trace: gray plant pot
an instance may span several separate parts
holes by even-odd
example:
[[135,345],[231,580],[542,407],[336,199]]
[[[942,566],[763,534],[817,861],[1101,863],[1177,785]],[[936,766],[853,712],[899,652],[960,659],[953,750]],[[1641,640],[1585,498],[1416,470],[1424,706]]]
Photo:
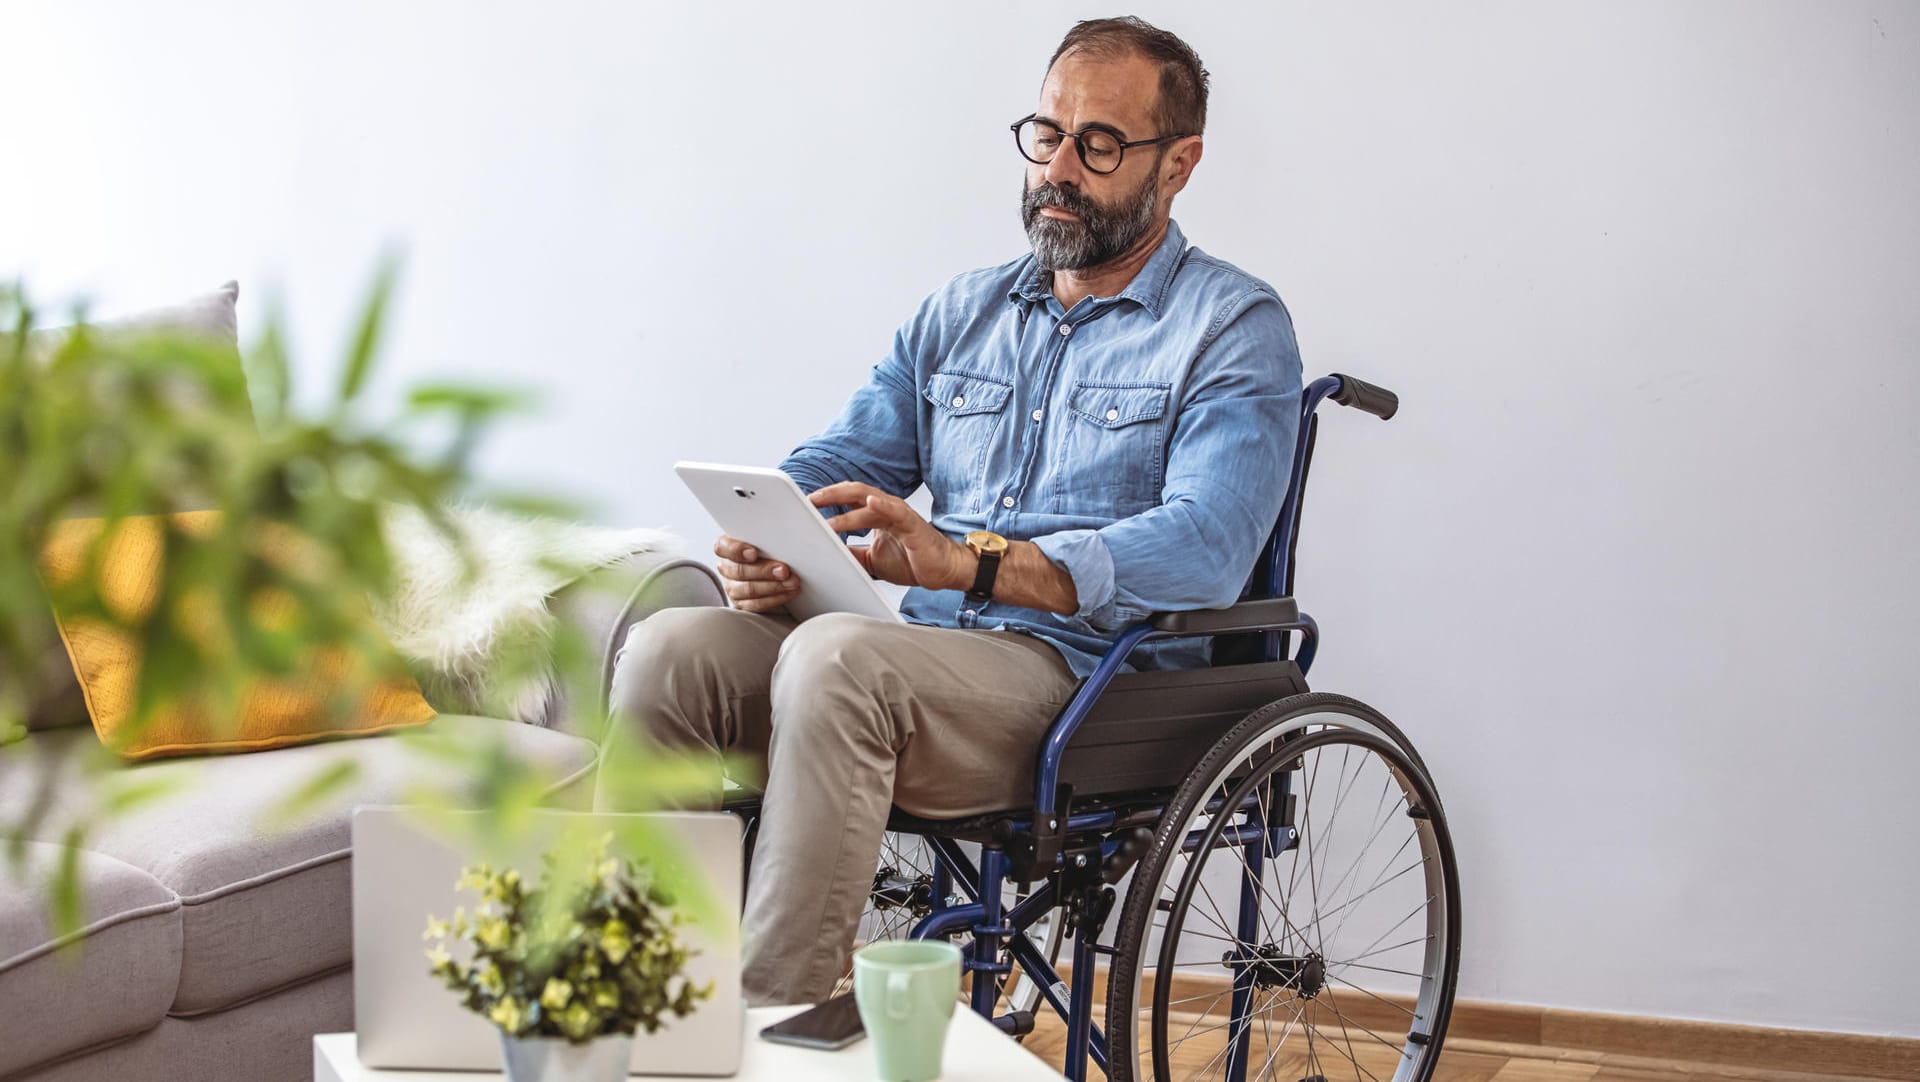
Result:
[[632,1035],[603,1036],[585,1044],[575,1044],[559,1038],[516,1038],[501,1033],[506,1082],[624,1082],[631,1053]]

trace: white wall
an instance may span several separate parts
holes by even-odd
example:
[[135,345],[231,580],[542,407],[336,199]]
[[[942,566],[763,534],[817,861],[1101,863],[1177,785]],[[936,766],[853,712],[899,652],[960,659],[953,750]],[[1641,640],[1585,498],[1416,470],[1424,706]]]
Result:
[[[1400,391],[1405,412],[1390,425],[1342,410],[1328,417],[1309,510],[1300,595],[1328,635],[1317,683],[1374,701],[1418,738],[1441,783],[1467,871],[1465,997],[1920,1037],[1920,869],[1910,792],[1920,749],[1916,552],[1920,545],[1920,9],[1900,3],[1594,3],[1142,6],[1193,42],[1216,75],[1207,159],[1176,211],[1195,242],[1274,281],[1294,311],[1309,372],[1347,369]],[[0,100],[9,104],[0,160],[0,274],[23,274],[43,298],[90,292],[106,311],[135,309],[240,276],[247,329],[276,288],[292,310],[306,376],[323,383],[380,244],[400,241],[410,254],[387,384],[447,372],[541,388],[547,409],[494,442],[493,476],[591,496],[604,518],[710,532],[667,469],[680,456],[772,461],[832,413],[919,298],[953,272],[1017,255],[1017,161],[1004,125],[1030,110],[1047,53],[1083,5],[985,4],[742,8],[741,4],[207,3],[0,3]]]

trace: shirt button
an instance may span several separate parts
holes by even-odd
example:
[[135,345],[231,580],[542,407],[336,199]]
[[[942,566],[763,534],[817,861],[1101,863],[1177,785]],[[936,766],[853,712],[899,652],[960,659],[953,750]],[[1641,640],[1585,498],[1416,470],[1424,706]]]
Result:
[[1072,333],[1073,325],[1069,323],[1063,322],[1059,326],[1058,333],[1063,337],[1068,336]]
[[1106,414],[1106,419],[1109,421],[1115,421],[1119,419],[1120,414],[1116,407],[1116,409],[1109,409]]
[[1042,420],[1044,411],[1040,409],[1036,409],[1031,413],[1032,420],[1038,422]]
[[955,396],[951,401],[952,407],[959,408],[963,406],[965,402],[964,396]]
[[963,610],[963,615],[970,618],[973,618],[977,616],[976,610],[971,609]]
[[1003,506],[1007,508],[1013,508],[1016,504],[1015,498],[1009,495],[1004,497],[1002,501]]

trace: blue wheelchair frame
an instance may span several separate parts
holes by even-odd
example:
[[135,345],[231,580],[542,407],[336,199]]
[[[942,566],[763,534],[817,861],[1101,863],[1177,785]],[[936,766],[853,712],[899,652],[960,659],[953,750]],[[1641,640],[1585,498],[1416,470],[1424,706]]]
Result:
[[[1031,1017],[995,1016],[1000,980],[1012,967],[999,959],[1001,943],[1067,1026],[1064,1072],[1074,1082],[1084,1082],[1088,1056],[1110,1075],[1107,1040],[1092,1018],[1096,957],[1115,952],[1096,943],[1113,896],[1100,905],[1086,887],[1114,883],[1138,857],[1144,831],[1117,829],[1147,812],[1159,818],[1153,801],[1074,814],[1059,777],[1068,746],[1135,648],[1150,639],[1260,633],[1264,661],[1283,661],[1292,632],[1302,636],[1293,660],[1302,676],[1310,668],[1318,645],[1318,625],[1291,602],[1294,558],[1303,495],[1317,423],[1316,410],[1326,398],[1390,419],[1399,404],[1393,393],[1338,373],[1314,380],[1304,390],[1291,474],[1279,518],[1261,553],[1245,600],[1226,609],[1158,616],[1125,629],[1053,724],[1038,758],[1032,813],[996,816],[1003,830],[983,845],[978,867],[937,823],[904,825],[904,832],[921,834],[931,845],[936,861],[930,911],[910,932],[911,939],[928,939],[970,933],[974,941],[963,967],[973,976],[970,1007],[1005,1031],[1019,1033],[1031,1029]],[[1061,904],[1071,904],[1074,933],[1071,986],[1023,933]],[[1293,827],[1263,824],[1250,812],[1248,824],[1227,831],[1257,875],[1263,852],[1281,853],[1295,842]],[[1241,1017],[1249,1007],[1254,958],[1233,965],[1232,1017]],[[1242,882],[1238,920],[1241,940],[1251,940],[1259,903],[1254,884]],[[1240,1028],[1225,1059],[1228,1079],[1244,1078],[1249,1031]],[[1003,887],[1015,879],[1042,884],[1010,908],[1003,903]],[[1084,849],[1070,857],[1064,852],[1069,835],[1099,835],[1098,860]],[[1074,899],[1060,898],[1058,871],[1074,875],[1081,888]],[[1017,875],[1007,849],[1017,843],[1030,855]],[[1288,777],[1278,776],[1274,797],[1283,807],[1288,796]],[[949,905],[955,885],[970,902]],[[1188,837],[1184,847],[1197,848],[1200,838]]]

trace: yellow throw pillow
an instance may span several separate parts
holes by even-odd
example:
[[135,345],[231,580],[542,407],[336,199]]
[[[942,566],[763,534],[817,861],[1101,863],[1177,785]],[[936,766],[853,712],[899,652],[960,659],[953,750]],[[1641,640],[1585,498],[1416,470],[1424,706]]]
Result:
[[[343,718],[327,716],[342,683],[356,678],[364,665],[340,648],[313,649],[294,675],[250,678],[240,690],[235,717],[215,717],[204,694],[160,705],[137,733],[132,723],[143,648],[134,633],[160,599],[159,573],[169,534],[159,515],[123,518],[102,552],[95,596],[113,620],[55,600],[55,616],[98,736],[106,746],[127,759],[270,749],[339,737],[368,735],[426,723],[436,715],[411,677],[376,679],[360,675],[368,690]],[[56,598],[87,570],[88,555],[106,520],[92,517],[56,523],[41,554],[40,572]],[[183,604],[174,629],[206,651],[218,651],[219,621],[197,604]],[[306,565],[300,539],[285,528],[266,528],[259,533],[258,554],[277,566]],[[292,596],[264,591],[248,601],[250,618],[265,627],[287,620],[297,604]],[[194,539],[212,538],[221,524],[218,510],[168,515],[173,529]]]

